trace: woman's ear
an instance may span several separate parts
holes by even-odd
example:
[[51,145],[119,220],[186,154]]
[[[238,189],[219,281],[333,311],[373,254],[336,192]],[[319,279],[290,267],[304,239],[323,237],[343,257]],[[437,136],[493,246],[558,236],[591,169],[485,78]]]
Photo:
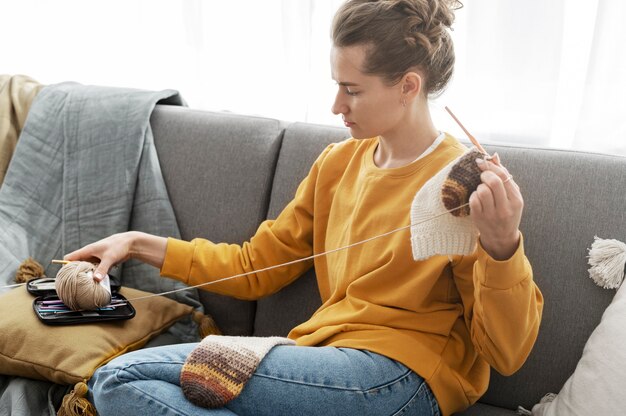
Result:
[[421,94],[422,86],[422,77],[419,73],[411,71],[406,73],[401,80],[402,84],[402,92],[403,100],[412,101]]

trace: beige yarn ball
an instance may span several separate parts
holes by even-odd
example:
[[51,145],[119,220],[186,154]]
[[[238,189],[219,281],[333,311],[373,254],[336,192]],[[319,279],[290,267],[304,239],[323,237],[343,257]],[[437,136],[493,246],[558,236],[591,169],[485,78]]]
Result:
[[96,268],[95,264],[88,262],[70,262],[62,267],[57,274],[55,284],[56,291],[58,296],[68,308],[75,311],[82,310],[91,310],[108,305],[111,301],[111,293],[98,282],[93,279],[93,274]]

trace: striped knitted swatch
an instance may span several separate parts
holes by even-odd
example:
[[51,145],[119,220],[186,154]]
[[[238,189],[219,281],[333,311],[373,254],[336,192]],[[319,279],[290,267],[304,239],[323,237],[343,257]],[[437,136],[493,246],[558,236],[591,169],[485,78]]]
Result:
[[281,337],[242,337],[209,335],[200,342],[187,358],[181,372],[180,381],[182,390],[186,398],[196,405],[207,408],[217,408],[221,407],[238,396],[266,354],[276,345],[294,345],[295,341]]
[[469,210],[463,215],[451,215],[445,212],[467,203],[471,194],[476,188],[480,182],[480,170],[476,167],[476,171],[471,164],[476,165],[475,158],[484,156],[475,150],[470,150],[451,162],[424,184],[416,194],[411,205],[411,241],[413,257],[416,261],[423,260],[435,255],[469,255],[475,250],[478,233],[469,216]]
[[[481,171],[476,162],[476,158],[484,158],[484,155],[476,150],[471,150],[463,155],[452,167],[442,186],[441,194],[444,205],[447,211],[467,203],[472,192],[474,192],[481,182]],[[468,216],[470,212],[469,205],[460,209],[452,211],[451,214],[457,217]]]

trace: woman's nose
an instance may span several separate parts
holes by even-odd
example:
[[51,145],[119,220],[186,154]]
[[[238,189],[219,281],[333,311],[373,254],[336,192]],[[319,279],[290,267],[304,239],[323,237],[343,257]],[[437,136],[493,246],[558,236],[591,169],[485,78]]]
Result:
[[342,101],[339,93],[335,96],[335,100],[331,108],[331,112],[336,115],[343,114],[347,113],[348,111],[347,105],[343,102]]

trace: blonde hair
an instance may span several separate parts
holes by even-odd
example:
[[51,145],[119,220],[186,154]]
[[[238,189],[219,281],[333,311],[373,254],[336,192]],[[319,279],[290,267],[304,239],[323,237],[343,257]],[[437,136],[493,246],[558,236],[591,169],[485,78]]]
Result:
[[333,20],[331,36],[334,46],[341,47],[363,45],[367,46],[363,72],[368,74],[379,75],[389,84],[395,84],[410,70],[419,68],[425,78],[424,91],[427,96],[435,96],[443,92],[453,73],[455,58],[453,43],[449,31],[454,20],[454,11],[463,6],[458,0],[348,0],[337,11]]

